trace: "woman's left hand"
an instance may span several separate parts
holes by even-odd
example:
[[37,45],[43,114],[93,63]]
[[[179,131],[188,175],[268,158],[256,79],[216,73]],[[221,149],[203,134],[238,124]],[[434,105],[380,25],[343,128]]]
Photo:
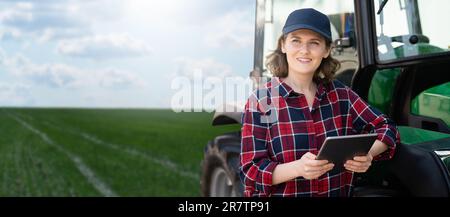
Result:
[[352,159],[354,160],[347,160],[344,165],[344,166],[347,170],[359,173],[363,173],[367,171],[371,165],[371,163],[373,159],[373,157],[370,152],[365,156],[356,156]]

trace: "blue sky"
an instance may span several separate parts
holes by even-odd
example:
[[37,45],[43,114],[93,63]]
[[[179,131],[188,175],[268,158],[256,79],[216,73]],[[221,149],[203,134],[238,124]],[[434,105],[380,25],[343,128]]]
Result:
[[218,1],[198,0],[52,0],[18,1],[0,1],[0,106],[53,107],[115,107],[170,108],[171,98],[177,90],[171,89],[171,82],[178,76],[188,77],[196,70],[201,70],[203,76],[239,76],[245,78],[253,66],[253,45],[255,0],[222,0]]

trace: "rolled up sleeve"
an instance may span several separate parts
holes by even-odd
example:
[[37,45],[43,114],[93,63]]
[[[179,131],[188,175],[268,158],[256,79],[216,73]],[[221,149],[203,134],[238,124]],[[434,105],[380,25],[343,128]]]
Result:
[[270,138],[268,132],[268,123],[261,123],[261,110],[255,95],[252,95],[247,102],[242,117],[242,124],[240,164],[240,178],[244,185],[244,196],[250,197],[251,196],[270,196],[273,191],[272,180],[272,174],[277,164],[276,162],[270,160],[270,157],[268,153],[267,146],[270,141]]
[[400,136],[397,128],[395,123],[385,115],[375,108],[374,108],[369,105],[359,97],[356,93],[349,89],[349,99],[351,104],[350,109],[350,113],[352,117],[354,130],[358,133],[368,133],[372,132],[378,134],[378,140],[379,140],[388,146],[387,150],[379,155],[374,157],[374,160],[385,160],[390,159],[394,156],[396,145],[400,143]]

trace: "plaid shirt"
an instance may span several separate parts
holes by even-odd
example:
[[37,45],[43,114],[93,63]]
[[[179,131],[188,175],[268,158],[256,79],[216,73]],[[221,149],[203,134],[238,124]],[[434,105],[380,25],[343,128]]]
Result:
[[[270,82],[266,83],[265,87],[254,92],[247,101],[242,118],[242,128],[240,166],[240,177],[245,187],[243,196],[305,196],[309,197],[334,196],[350,196],[352,189],[353,172],[348,171],[343,168],[335,168],[317,179],[307,180],[301,177],[276,185],[272,185],[272,172],[278,164],[286,163],[300,159],[304,153],[310,152],[316,155],[326,137],[359,134],[373,132],[378,133],[378,140],[388,145],[388,150],[375,157],[374,160],[392,159],[396,144],[400,142],[400,138],[394,123],[376,109],[370,106],[365,102],[352,90],[338,81],[334,81],[327,84],[319,83],[314,102],[310,111],[305,96],[296,92],[279,78],[273,77]],[[277,116],[274,122],[263,121],[273,113]],[[272,111],[268,105],[275,105],[277,102],[279,107],[272,107]]]

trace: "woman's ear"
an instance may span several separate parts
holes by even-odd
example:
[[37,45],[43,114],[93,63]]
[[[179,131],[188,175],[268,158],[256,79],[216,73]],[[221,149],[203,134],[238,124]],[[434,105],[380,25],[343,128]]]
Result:
[[330,54],[332,49],[331,45],[327,50],[323,58],[326,59]]
[[283,39],[280,43],[281,43],[281,49],[282,53],[286,53],[285,44]]

